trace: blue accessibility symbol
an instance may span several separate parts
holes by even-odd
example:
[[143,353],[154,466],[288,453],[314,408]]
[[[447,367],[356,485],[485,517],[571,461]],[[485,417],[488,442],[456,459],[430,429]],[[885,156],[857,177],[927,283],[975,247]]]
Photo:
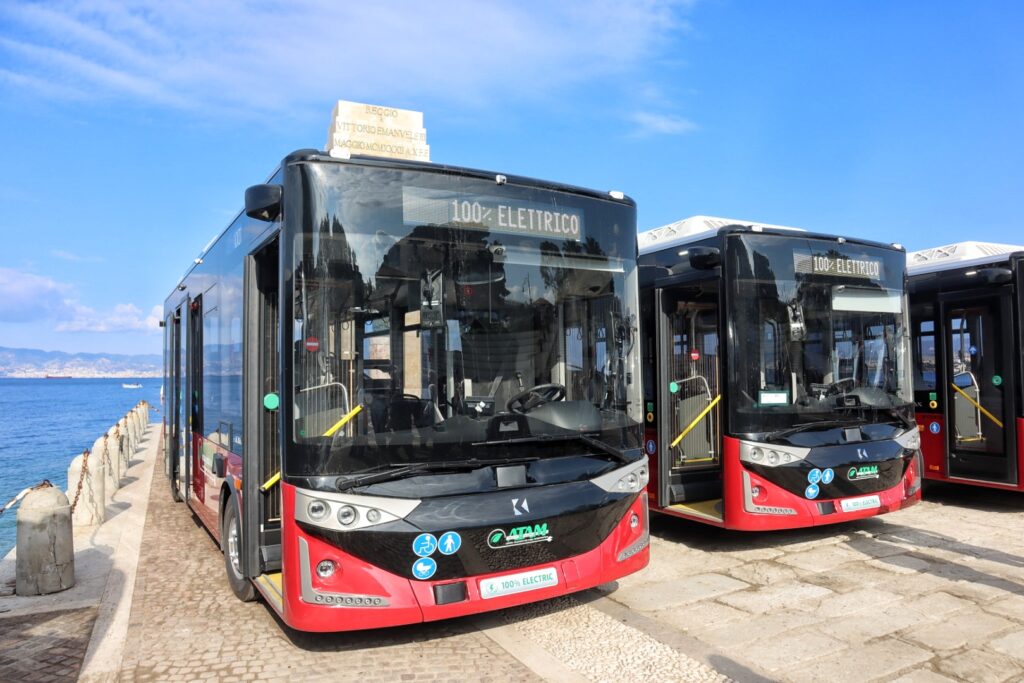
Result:
[[937,434],[940,432],[941,428],[940,424],[936,421],[934,421],[929,424],[929,431],[933,434]]
[[806,498],[810,499],[814,499],[818,497],[820,490],[818,485],[812,483],[806,487],[805,492]]
[[649,455],[654,455],[656,451],[657,446],[655,440],[651,439],[646,441],[646,450]]
[[437,548],[437,539],[432,534],[424,533],[417,536],[412,543],[412,547],[415,554],[421,557],[429,557]]
[[827,468],[822,471],[821,478],[821,484],[827,485],[831,483],[834,479],[834,472],[831,468]]
[[457,532],[449,531],[441,535],[438,540],[438,547],[441,553],[445,555],[451,555],[457,552],[461,546],[461,537]]
[[436,562],[430,558],[422,558],[413,563],[412,570],[413,575],[416,579],[425,580],[430,578],[435,574],[437,567]]
[[808,473],[807,477],[809,484],[818,484],[822,479],[822,470],[815,468]]
[[973,345],[969,347],[969,354],[973,356],[977,354],[977,347]]

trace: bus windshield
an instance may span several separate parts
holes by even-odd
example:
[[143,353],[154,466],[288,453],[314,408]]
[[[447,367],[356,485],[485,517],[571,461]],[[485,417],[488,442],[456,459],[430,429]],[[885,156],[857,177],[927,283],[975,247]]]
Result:
[[448,173],[341,164],[309,163],[296,168],[305,175],[302,226],[291,243],[291,396],[285,401],[292,444],[285,458],[285,472],[296,477],[370,472],[416,463],[502,462],[521,458],[603,452],[640,447],[635,208],[622,203],[531,186],[509,184]]
[[729,337],[731,346],[729,418],[732,433],[749,434],[788,429],[827,420],[831,423],[876,421],[880,411],[890,421],[895,414],[908,415],[912,403],[907,309],[904,291],[904,254],[896,250],[803,237],[745,234],[728,236]]

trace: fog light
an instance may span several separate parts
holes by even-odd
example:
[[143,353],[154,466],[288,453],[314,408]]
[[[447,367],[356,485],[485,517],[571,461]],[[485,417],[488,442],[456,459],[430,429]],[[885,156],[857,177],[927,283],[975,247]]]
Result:
[[381,514],[379,510],[372,508],[366,512],[367,521],[374,524],[380,521],[381,517]]
[[322,579],[328,578],[335,573],[336,565],[332,560],[323,560],[316,565],[316,574]]
[[639,524],[639,516],[635,513],[631,514],[629,522],[631,529],[636,529]]
[[338,522],[344,526],[349,526],[356,522],[358,518],[357,510],[352,505],[344,505],[339,510],[337,516]]
[[763,490],[758,486],[753,486],[751,490],[752,497],[756,499],[760,498],[763,494]]
[[307,513],[312,520],[318,521],[324,519],[328,515],[330,510],[329,506],[324,500],[314,499],[309,502],[307,506]]

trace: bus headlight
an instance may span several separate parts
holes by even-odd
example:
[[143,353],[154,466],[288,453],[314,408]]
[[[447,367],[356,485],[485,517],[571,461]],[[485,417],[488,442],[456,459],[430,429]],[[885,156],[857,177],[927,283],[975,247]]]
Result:
[[741,462],[767,467],[774,467],[798,462],[806,459],[811,449],[786,445],[782,446],[774,444],[760,444],[751,442],[741,441],[739,451]]
[[356,522],[358,518],[358,513],[355,507],[349,505],[345,505],[338,509],[337,517],[338,522],[344,526],[350,526]]
[[318,521],[325,519],[328,515],[330,511],[330,505],[321,499],[312,499],[307,506],[307,513],[310,519]]
[[381,512],[375,508],[370,508],[366,513],[366,518],[369,523],[374,524],[378,523],[381,518]]

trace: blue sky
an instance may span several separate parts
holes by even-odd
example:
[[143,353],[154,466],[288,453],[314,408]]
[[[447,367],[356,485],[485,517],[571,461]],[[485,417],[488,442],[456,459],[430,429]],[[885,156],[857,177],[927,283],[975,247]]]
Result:
[[8,0],[0,5],[0,218],[0,345],[62,350],[140,353],[160,350],[154,312],[196,253],[239,211],[245,186],[262,181],[288,151],[323,146],[333,101],[344,99],[422,110],[433,160],[626,192],[638,201],[641,229],[697,214],[743,218],[902,243],[912,249],[969,239],[1022,243],[1020,205],[1024,192],[1024,5],[1014,2],[848,2],[700,0],[681,2],[332,2],[327,0],[187,2],[147,0],[32,3]]

